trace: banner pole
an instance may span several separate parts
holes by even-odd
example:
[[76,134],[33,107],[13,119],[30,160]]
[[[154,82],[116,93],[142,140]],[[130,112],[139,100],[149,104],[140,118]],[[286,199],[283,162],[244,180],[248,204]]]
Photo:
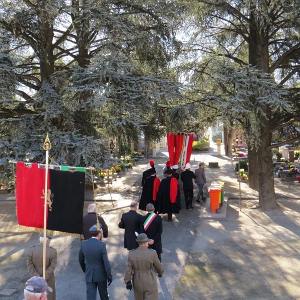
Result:
[[45,149],[46,155],[45,175],[44,195],[44,219],[43,238],[43,278],[46,279],[46,245],[47,241],[46,230],[47,217],[48,199],[48,179],[49,159],[49,151],[51,148],[51,144],[49,138],[48,133],[47,133],[43,146],[44,151]]

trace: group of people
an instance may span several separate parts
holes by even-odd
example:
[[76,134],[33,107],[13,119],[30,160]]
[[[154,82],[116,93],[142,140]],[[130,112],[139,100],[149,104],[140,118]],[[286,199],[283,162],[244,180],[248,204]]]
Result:
[[[130,205],[130,210],[123,214],[118,227],[124,229],[124,248],[129,250],[127,267],[124,277],[124,282],[128,290],[133,289],[136,300],[158,300],[157,274],[160,278],[163,273],[163,267],[161,263],[162,244],[161,237],[163,230],[162,219],[159,214],[168,214],[168,221],[172,221],[172,215],[178,213],[181,207],[180,202],[180,180],[182,184],[186,209],[193,208],[193,180],[197,184],[199,191],[196,201],[205,201],[205,196],[203,192],[206,181],[203,162],[199,164],[199,168],[192,173],[190,163],[186,164],[185,170],[179,170],[177,166],[171,166],[167,163],[163,171],[163,180],[159,179],[156,172],[154,161],[150,161],[150,168],[143,172],[141,198],[139,203],[134,201]],[[108,238],[108,227],[103,218],[96,213],[96,204],[89,204],[87,213],[83,218],[83,237],[79,253],[79,263],[85,275],[87,300],[96,300],[97,289],[101,300],[109,299],[107,287],[112,283],[112,276],[111,269],[107,254],[106,245],[101,238]],[[24,292],[25,300],[56,300],[54,271],[57,263],[57,251],[49,245],[51,237],[47,237],[46,248],[46,274],[45,279],[42,278],[43,272],[43,262],[42,251],[44,239],[40,237],[40,244],[34,246],[28,251],[27,260],[27,268],[32,277],[26,282]],[[147,211],[147,215],[142,215],[137,212],[138,208]]]
[[194,171],[196,172],[191,171],[191,166],[189,162],[185,165],[184,169],[178,168],[178,165],[170,166],[168,161],[163,171],[163,177],[162,181],[158,178],[153,159],[150,162],[150,168],[143,172],[142,183],[142,192],[139,204],[140,210],[145,210],[147,204],[152,203],[155,208],[155,212],[159,214],[168,214],[168,221],[172,221],[172,214],[178,213],[181,207],[180,202],[180,182],[182,182],[182,188],[184,196],[186,209],[193,208],[194,188],[194,180],[198,188],[198,193],[196,201],[204,203],[206,199],[206,178],[204,168],[204,163],[199,163],[199,168]]
[[[128,261],[127,267],[124,278],[125,284],[128,290],[134,289],[135,299],[139,300],[148,299],[158,299],[158,291],[155,272],[161,277],[164,271],[161,262],[162,243],[161,245],[162,224],[162,220],[160,216],[154,213],[154,208],[153,204],[149,203],[146,208],[148,212],[144,217],[137,213],[138,203],[134,201],[130,204],[130,210],[122,215],[119,225],[119,227],[125,229],[124,238],[124,247],[129,250]],[[107,254],[106,245],[102,240],[103,237],[108,238],[108,227],[103,218],[96,213],[96,204],[93,203],[88,206],[87,214],[83,217],[83,238],[79,252],[79,263],[85,275],[86,287],[86,300],[96,300],[97,289],[101,300],[105,300],[109,299],[107,287],[112,283],[112,276],[111,269]],[[43,276],[43,237],[40,238],[40,243],[31,247],[27,254],[27,268],[29,273],[32,277],[25,283],[24,296],[25,300],[56,300],[54,271],[57,263],[57,251],[50,244],[51,237],[48,235],[46,243],[46,275],[44,280]]]

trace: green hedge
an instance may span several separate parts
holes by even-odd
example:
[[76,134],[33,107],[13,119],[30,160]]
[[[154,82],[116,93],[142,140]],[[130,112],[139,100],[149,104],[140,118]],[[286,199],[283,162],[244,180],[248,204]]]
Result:
[[196,151],[204,151],[209,150],[209,140],[205,138],[206,139],[202,139],[198,141],[194,141],[192,147],[193,150]]

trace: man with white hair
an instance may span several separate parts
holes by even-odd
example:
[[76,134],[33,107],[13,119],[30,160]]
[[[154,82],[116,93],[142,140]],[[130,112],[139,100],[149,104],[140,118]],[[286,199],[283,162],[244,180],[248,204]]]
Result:
[[124,248],[126,248],[129,250],[135,249],[139,246],[138,245],[136,241],[136,233],[141,233],[143,229],[142,230],[143,222],[143,216],[137,213],[138,204],[136,201],[132,201],[130,205],[130,211],[123,214],[122,215],[121,220],[119,223],[119,228],[125,229],[124,238]]
[[[89,230],[92,226],[97,224],[97,220],[96,203],[92,203],[90,204],[89,204],[87,209],[87,213],[83,218],[83,235],[85,240],[89,239],[91,236],[91,234]],[[99,215],[98,216],[98,221],[101,228],[103,232],[103,237],[106,238],[108,237],[108,227],[106,223],[103,218]]]
[[[56,300],[55,285],[55,280],[54,271],[56,267],[57,263],[57,252],[54,248],[49,245],[50,241],[50,237],[47,237],[46,246],[46,279],[48,286],[52,289],[52,293],[49,294],[47,300]],[[28,251],[27,260],[27,267],[28,271],[31,276],[43,276],[43,237],[40,237],[40,244],[32,246]],[[35,299],[40,299],[38,298],[32,298]]]
[[192,202],[193,200],[193,179],[197,178],[196,177],[193,171],[190,170],[191,166],[190,163],[187,163],[185,167],[185,169],[181,174],[181,178],[183,185],[184,196],[186,205],[186,209],[193,208]]
[[51,289],[48,286],[46,281],[41,277],[37,276],[33,276],[26,282],[24,290],[24,300],[48,300],[47,293],[49,290],[51,293]]

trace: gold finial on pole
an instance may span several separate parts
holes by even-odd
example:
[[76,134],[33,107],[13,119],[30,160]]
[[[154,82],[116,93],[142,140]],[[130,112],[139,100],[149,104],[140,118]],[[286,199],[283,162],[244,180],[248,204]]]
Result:
[[46,154],[45,176],[44,195],[44,219],[43,238],[43,278],[46,279],[46,244],[47,240],[46,235],[47,212],[48,204],[48,179],[49,159],[49,151],[51,148],[51,143],[49,137],[47,132],[47,134],[43,144],[43,149],[45,150]]
[[48,151],[52,148],[48,133],[47,134],[43,144],[43,150]]

